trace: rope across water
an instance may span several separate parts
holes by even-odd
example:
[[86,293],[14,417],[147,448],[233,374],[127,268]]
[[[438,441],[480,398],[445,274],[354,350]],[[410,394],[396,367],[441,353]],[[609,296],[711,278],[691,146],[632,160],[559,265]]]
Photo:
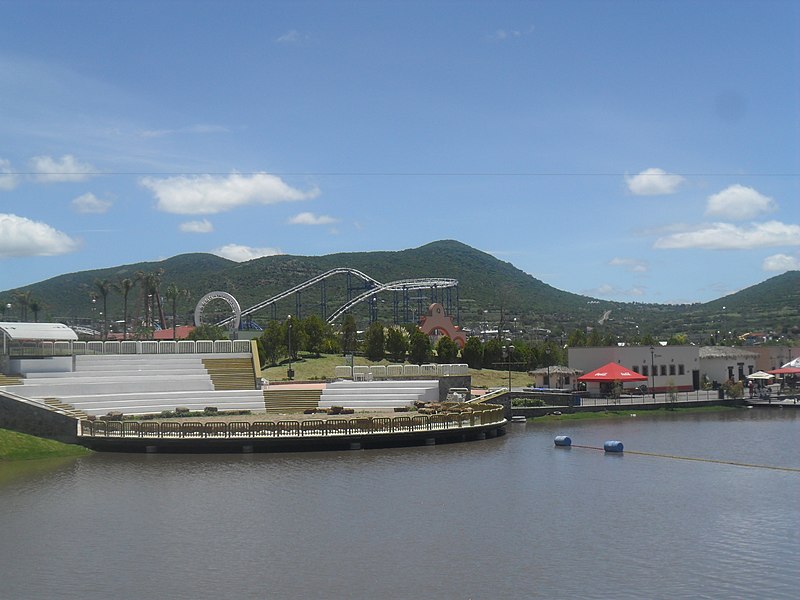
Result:
[[[712,463],[730,465],[751,468],[765,469],[782,471],[800,473],[800,468],[753,464],[715,459],[692,457],[637,451],[624,450],[624,453],[645,456],[691,461]],[[572,447],[604,451],[606,450],[602,447],[597,447],[593,446],[572,444]]]

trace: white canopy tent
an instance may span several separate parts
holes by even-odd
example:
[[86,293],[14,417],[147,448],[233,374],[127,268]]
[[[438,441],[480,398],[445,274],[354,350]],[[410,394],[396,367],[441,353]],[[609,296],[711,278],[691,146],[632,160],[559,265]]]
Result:
[[800,356],[783,365],[782,366],[781,368],[800,368]]
[[39,323],[17,322],[0,322],[0,330],[3,340],[3,354],[7,353],[8,343],[35,342],[74,341],[78,340],[77,334],[69,327],[61,323]]
[[747,380],[764,380],[773,379],[775,376],[772,374],[762,371],[757,371],[747,376]]

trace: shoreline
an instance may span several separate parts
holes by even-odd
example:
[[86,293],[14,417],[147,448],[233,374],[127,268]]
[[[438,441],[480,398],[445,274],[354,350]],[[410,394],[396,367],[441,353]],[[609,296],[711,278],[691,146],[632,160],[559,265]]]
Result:
[[557,415],[552,413],[538,417],[527,418],[527,423],[548,423],[562,421],[570,421],[601,420],[631,418],[632,414],[639,418],[650,418],[678,414],[697,414],[735,411],[740,410],[747,410],[747,408],[739,406],[728,406],[715,405],[711,406],[667,408],[663,407],[648,409],[623,410],[621,409],[601,411],[565,413]]

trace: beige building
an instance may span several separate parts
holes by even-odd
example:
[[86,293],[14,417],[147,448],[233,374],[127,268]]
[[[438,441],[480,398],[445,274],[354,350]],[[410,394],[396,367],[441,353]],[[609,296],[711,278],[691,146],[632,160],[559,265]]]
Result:
[[[575,347],[568,350],[569,367],[586,373],[612,361],[648,377],[646,384],[649,390],[664,392],[669,390],[686,391],[701,389],[704,383],[722,383],[730,379],[736,381],[743,380],[758,369],[767,370],[774,368],[773,364],[781,355],[778,350],[771,359],[766,359],[751,349],[740,347],[706,346],[676,346],[656,345],[652,347],[641,346]],[[766,360],[769,364],[759,362]]]
[[759,357],[757,353],[743,347],[709,346],[699,347],[699,353],[702,375],[706,381],[722,383],[729,380],[738,381],[743,380],[749,375],[758,370],[757,363]]
[[586,373],[612,361],[648,377],[646,384],[649,391],[664,392],[669,390],[690,391],[700,388],[701,374],[698,346],[667,346],[657,345],[652,347],[642,346],[577,347],[568,349],[568,361],[571,368],[578,369]]

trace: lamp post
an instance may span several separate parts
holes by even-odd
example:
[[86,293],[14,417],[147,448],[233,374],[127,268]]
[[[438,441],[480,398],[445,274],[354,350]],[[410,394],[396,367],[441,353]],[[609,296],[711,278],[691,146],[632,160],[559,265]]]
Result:
[[512,359],[512,354],[515,349],[514,345],[509,345],[505,348],[506,352],[506,356],[508,365],[508,388],[510,394],[512,385],[512,375],[511,371]]
[[655,400],[655,396],[654,385],[655,381],[654,358],[654,347],[652,346],[650,347],[651,359],[651,379],[652,383],[651,387],[652,399]]
[[293,379],[294,373],[292,366],[292,319],[291,315],[287,315],[288,331],[288,346],[289,362],[289,366],[287,372],[287,376],[290,381]]
[[546,346],[545,351],[547,367],[547,385],[548,389],[551,387],[550,382],[550,354],[551,350],[549,346]]

